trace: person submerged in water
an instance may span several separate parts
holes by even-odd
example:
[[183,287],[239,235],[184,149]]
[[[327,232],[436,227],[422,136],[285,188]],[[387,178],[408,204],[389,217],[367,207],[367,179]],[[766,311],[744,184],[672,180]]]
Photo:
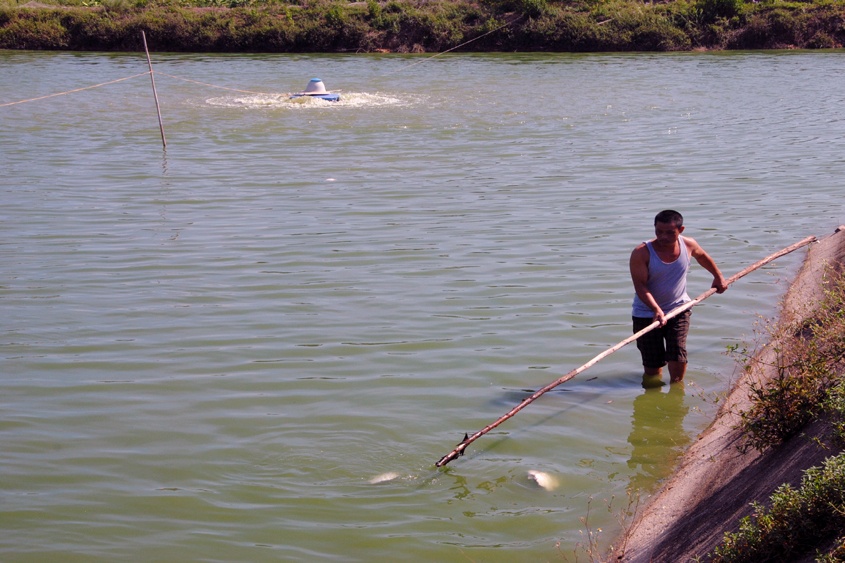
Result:
[[727,290],[727,283],[715,262],[693,238],[681,236],[685,229],[682,215],[675,210],[664,210],[657,214],[654,221],[655,239],[639,244],[633,251],[630,258],[630,271],[635,291],[632,310],[634,334],[656,321],[660,325],[637,339],[637,346],[641,353],[645,379],[659,377],[663,366],[668,365],[671,383],[682,381],[686,372],[687,360],[686,342],[692,310],[688,310],[666,321],[665,315],[675,308],[691,300],[687,293],[687,277],[692,257],[713,276],[712,286],[719,294]]

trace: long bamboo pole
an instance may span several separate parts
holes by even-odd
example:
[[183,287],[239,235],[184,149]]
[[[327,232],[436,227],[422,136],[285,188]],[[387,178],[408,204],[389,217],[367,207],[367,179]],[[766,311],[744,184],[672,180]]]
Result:
[[146,39],[145,33],[142,29],[142,37],[147,60],[148,62],[149,70],[156,107],[160,129],[160,132],[163,146],[166,150],[166,140],[163,125],[162,117],[157,93],[152,65]]
[[[515,407],[494,422],[470,436],[465,434],[464,439],[448,454],[442,457],[435,465],[440,468],[463,454],[465,450],[471,443],[509,419],[548,391],[573,378],[601,360],[659,326],[659,322],[655,321],[648,326],[601,353],[586,363],[540,389],[522,401]],[[728,286],[753,271],[769,263],[782,256],[792,252],[817,240],[816,236],[810,236],[777,252],[749,266],[726,280]],[[690,309],[716,292],[716,288],[711,288],[696,298],[674,309],[664,316],[668,320]]]

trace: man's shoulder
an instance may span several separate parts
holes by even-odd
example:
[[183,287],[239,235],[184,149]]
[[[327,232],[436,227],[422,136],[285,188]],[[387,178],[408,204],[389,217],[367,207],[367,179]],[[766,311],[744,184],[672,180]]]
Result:
[[647,260],[649,256],[648,242],[642,242],[633,249],[632,254],[632,258],[639,258]]
[[679,238],[684,241],[684,242],[687,248],[692,251],[700,247],[696,240],[690,237],[686,236],[683,236]]

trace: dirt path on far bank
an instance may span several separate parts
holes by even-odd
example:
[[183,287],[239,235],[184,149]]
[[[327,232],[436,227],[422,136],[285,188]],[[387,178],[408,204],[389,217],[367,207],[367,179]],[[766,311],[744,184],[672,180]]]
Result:
[[[798,485],[806,469],[820,464],[826,458],[836,454],[836,450],[824,446],[827,430],[823,424],[815,423],[805,430],[804,434],[762,454],[752,449],[744,455],[736,448],[743,435],[735,428],[740,420],[738,413],[750,406],[748,390],[751,376],[744,375],[729,394],[712,424],[687,451],[670,479],[639,514],[625,537],[616,542],[619,551],[608,558],[629,563],[681,563],[701,559],[720,542],[725,532],[736,530],[741,518],[752,513],[750,503],[756,501],[767,504],[771,494],[783,483]],[[845,226],[840,226],[835,233],[812,245],[797,277],[786,294],[781,315],[782,320],[801,318],[820,300],[822,293],[822,277],[826,263],[845,264]],[[774,374],[763,374],[764,379]]]

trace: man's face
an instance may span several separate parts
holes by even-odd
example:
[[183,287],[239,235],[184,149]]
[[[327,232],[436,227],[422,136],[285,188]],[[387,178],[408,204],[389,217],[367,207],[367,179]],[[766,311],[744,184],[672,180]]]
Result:
[[673,247],[677,241],[684,228],[683,226],[677,227],[672,223],[657,222],[655,226],[656,241],[660,247]]

